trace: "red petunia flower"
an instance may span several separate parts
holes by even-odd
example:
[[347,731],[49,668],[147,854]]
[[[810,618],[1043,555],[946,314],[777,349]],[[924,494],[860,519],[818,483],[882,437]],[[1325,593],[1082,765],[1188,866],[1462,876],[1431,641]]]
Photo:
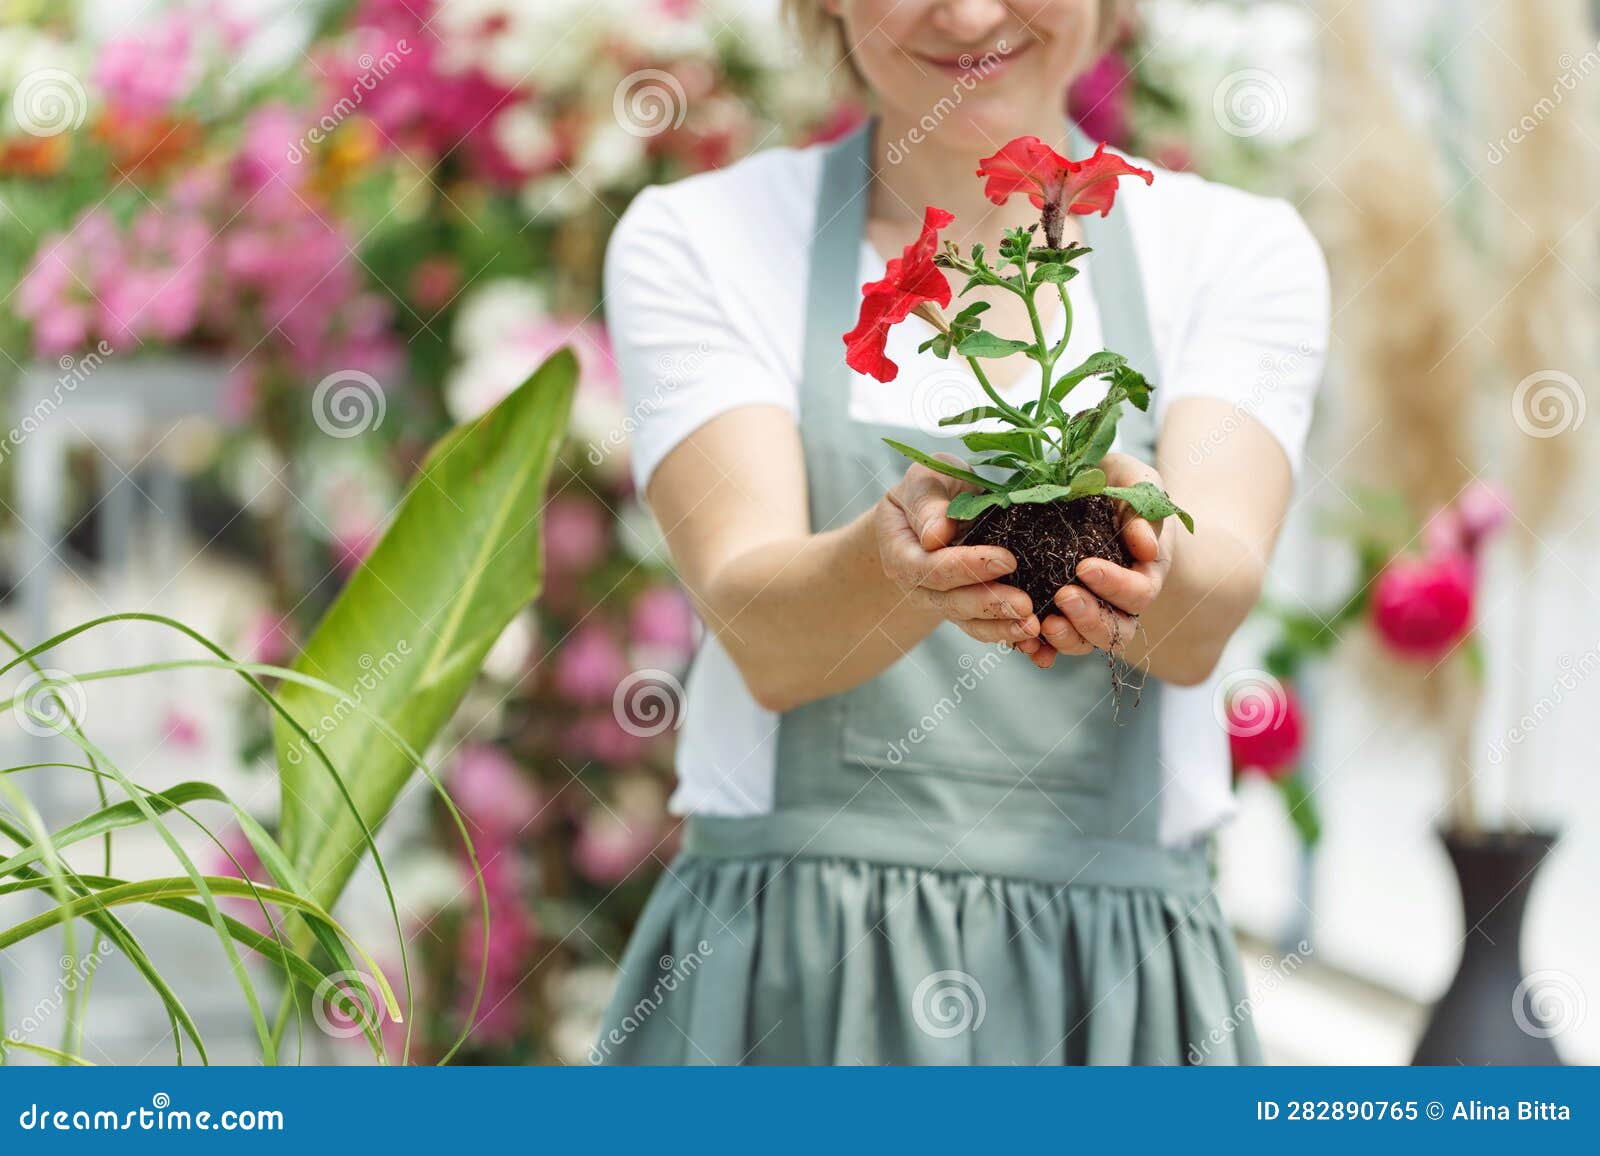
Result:
[[982,160],[976,174],[987,178],[985,194],[994,204],[1003,204],[1013,193],[1026,193],[1034,206],[1041,210],[1049,245],[1058,247],[1063,213],[1107,215],[1113,206],[1118,178],[1137,175],[1150,185],[1155,177],[1151,171],[1135,167],[1116,154],[1107,152],[1103,141],[1091,158],[1077,162],[1060,155],[1039,139],[1031,136],[1013,139],[994,154]]
[[938,244],[938,230],[954,221],[954,214],[928,205],[919,237],[904,249],[902,256],[888,260],[884,279],[865,284],[857,326],[844,336],[847,365],[858,372],[869,374],[881,382],[894,381],[899,367],[884,355],[888,331],[924,302],[932,301],[941,306],[949,306],[951,290],[943,273],[932,263]]

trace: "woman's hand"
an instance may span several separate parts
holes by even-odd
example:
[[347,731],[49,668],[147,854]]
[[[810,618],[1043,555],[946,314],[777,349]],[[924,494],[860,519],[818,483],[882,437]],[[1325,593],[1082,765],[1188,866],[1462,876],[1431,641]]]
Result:
[[[882,498],[874,512],[874,527],[884,573],[904,594],[907,602],[948,619],[977,641],[1036,647],[1041,626],[1027,593],[998,581],[1016,569],[1016,558],[1007,550],[994,546],[953,546],[960,525],[947,516],[948,504],[957,494],[978,489],[971,484],[939,473],[919,464],[912,464],[901,481]],[[938,458],[965,469],[967,464],[952,455],[940,454]]]
[[[1048,670],[1058,653],[1080,655],[1097,649],[1113,653],[1122,652],[1135,637],[1138,617],[1158,599],[1171,566],[1177,530],[1176,518],[1164,518],[1159,529],[1118,502],[1123,541],[1135,563],[1130,569],[1100,558],[1080,560],[1076,573],[1081,585],[1067,585],[1058,590],[1054,602],[1059,612],[1043,618],[1039,645],[1022,647],[1039,668]],[[1099,465],[1106,473],[1108,486],[1129,486],[1145,480],[1165,489],[1158,470],[1126,454],[1108,454]]]

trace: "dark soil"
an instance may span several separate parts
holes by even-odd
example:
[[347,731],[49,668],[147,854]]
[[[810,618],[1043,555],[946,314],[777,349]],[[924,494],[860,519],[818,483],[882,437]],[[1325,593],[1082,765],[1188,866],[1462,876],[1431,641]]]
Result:
[[1075,574],[1080,560],[1096,556],[1125,567],[1133,565],[1121,537],[1115,502],[1101,494],[1075,500],[1046,503],[1026,503],[1004,508],[992,507],[977,518],[961,542],[965,545],[996,545],[1008,549],[1017,558],[1018,568],[1002,580],[1027,592],[1040,619],[1055,611],[1054,596],[1063,585],[1080,584]]

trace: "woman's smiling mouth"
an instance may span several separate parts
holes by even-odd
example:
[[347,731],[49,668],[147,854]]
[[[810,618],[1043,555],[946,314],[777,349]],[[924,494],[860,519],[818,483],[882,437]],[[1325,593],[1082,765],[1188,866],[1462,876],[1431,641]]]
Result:
[[993,47],[980,52],[974,51],[945,56],[936,56],[918,53],[917,58],[932,67],[951,76],[960,78],[987,79],[992,78],[1006,71],[1034,45],[1033,40],[1011,49],[1002,39]]

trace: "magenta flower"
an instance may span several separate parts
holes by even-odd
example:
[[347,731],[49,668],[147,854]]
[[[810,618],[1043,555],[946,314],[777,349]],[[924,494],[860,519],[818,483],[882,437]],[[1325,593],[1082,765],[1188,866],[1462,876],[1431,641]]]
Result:
[[1090,139],[1105,141],[1119,148],[1126,143],[1128,135],[1128,88],[1133,73],[1119,52],[1109,51],[1100,57],[1074,81],[1069,90],[1068,101],[1070,114]]
[[1473,628],[1475,566],[1467,555],[1453,553],[1421,558],[1401,557],[1392,560],[1375,579],[1371,604],[1374,628],[1384,643],[1403,657],[1431,661],[1441,658]]
[[647,589],[636,598],[631,609],[629,622],[631,642],[636,646],[685,658],[693,651],[695,616],[689,601],[679,589],[667,585],[658,585]]
[[560,647],[556,661],[556,685],[561,694],[568,699],[577,702],[601,703],[610,701],[618,685],[629,671],[622,651],[609,629],[595,622],[579,627]]
[[614,885],[627,877],[650,857],[659,838],[659,827],[640,816],[621,817],[602,807],[590,812],[582,824],[573,845],[574,867],[587,879],[602,886]]
[[587,573],[605,557],[611,543],[611,519],[609,513],[593,498],[580,494],[559,496],[552,499],[544,509],[542,531],[546,561],[553,577],[580,577]]
[[102,49],[94,70],[95,84],[103,92],[107,102],[123,112],[139,116],[152,116],[164,113],[187,96],[196,79],[197,60],[193,48],[190,14],[175,9],[139,32],[119,36],[107,42]]
[[503,749],[489,744],[477,743],[464,748],[452,768],[447,785],[451,797],[473,828],[500,844],[536,830],[546,804],[543,792]]
[[1237,769],[1257,772],[1277,779],[1293,771],[1298,763],[1304,740],[1303,712],[1291,686],[1257,681],[1227,701],[1227,727],[1233,764]]

